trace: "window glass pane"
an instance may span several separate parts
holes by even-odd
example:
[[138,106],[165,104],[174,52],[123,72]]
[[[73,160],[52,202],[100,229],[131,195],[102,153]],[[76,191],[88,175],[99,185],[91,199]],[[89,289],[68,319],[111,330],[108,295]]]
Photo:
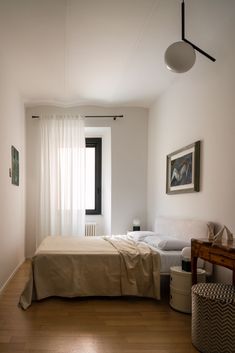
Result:
[[95,147],[90,147],[86,148],[86,193],[85,191],[86,199],[86,209],[90,209],[94,210],[95,208]]

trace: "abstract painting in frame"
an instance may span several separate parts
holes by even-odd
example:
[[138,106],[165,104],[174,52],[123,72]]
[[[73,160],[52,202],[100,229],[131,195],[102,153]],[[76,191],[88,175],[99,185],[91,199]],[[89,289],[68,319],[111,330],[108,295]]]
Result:
[[11,146],[11,150],[12,168],[12,184],[19,186],[19,153],[17,149],[13,146]]
[[167,194],[187,193],[192,192],[198,192],[200,189],[200,141],[198,141],[167,155],[167,173],[166,177],[167,179],[166,186],[166,190]]

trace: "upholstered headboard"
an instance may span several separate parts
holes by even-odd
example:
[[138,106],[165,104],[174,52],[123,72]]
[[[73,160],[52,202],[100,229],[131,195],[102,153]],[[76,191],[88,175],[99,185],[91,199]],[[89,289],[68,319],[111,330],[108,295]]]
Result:
[[207,224],[209,222],[205,221],[188,219],[164,218],[166,217],[157,217],[155,221],[154,228],[154,232],[158,233],[159,234],[169,235],[177,237],[177,238],[187,240],[193,238],[206,238],[207,236],[208,229]]
[[[209,222],[205,221],[188,219],[179,219],[173,218],[157,217],[155,220],[154,231],[159,234],[169,235],[174,236],[180,239],[188,240],[192,238],[207,238],[208,230],[207,223]],[[211,263],[206,262],[202,261],[201,264],[203,265],[198,264],[199,267],[203,267],[206,271],[207,275],[211,275],[213,271],[213,267]],[[214,229],[214,224],[210,222],[212,225]]]

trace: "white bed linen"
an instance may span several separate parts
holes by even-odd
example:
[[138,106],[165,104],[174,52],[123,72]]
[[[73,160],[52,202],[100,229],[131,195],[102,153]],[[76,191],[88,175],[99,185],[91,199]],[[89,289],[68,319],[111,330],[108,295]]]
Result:
[[169,274],[170,272],[170,267],[175,266],[181,266],[181,259],[182,261],[181,251],[166,251],[158,250],[154,249],[160,254],[161,263],[160,272],[162,274]]
[[[149,247],[160,255],[160,274],[170,274],[170,267],[175,266],[181,266],[182,264],[182,251],[164,251],[151,246],[148,244]],[[199,258],[198,260],[197,267],[200,268],[204,268],[205,262],[205,261]],[[212,274],[210,267],[207,272],[209,276],[210,275]]]
[[[181,264],[182,257],[181,255],[182,251],[181,250],[179,251],[173,250],[175,251],[166,251],[155,248],[157,247],[152,246],[148,243],[147,243],[143,240],[139,241],[142,242],[154,251],[160,255],[160,274],[170,274],[170,267],[175,266],[180,266]],[[134,236],[128,234],[128,236],[127,237],[132,239],[135,241],[136,241]]]

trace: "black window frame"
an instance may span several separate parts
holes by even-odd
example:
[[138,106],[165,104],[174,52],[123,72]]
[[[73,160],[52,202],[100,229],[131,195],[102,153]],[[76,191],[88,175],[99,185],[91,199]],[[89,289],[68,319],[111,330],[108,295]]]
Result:
[[102,188],[101,190],[102,182],[102,138],[94,137],[87,137],[85,140],[86,144],[86,148],[90,147],[95,148],[95,209],[86,209],[86,215],[101,215],[102,205]]

